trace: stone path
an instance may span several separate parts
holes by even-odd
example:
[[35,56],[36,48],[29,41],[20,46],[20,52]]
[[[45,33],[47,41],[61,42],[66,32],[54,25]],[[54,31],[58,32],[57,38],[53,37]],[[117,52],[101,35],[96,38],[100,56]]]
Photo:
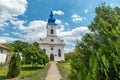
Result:
[[55,61],[51,61],[51,65],[48,71],[47,76],[45,80],[60,80],[61,78],[61,76],[58,69],[56,65],[56,62]]

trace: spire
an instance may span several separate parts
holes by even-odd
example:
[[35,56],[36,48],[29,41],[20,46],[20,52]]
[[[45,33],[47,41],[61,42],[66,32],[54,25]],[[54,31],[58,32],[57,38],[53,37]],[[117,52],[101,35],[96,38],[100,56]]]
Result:
[[51,9],[50,18],[53,18],[53,11]]
[[49,24],[56,25],[55,20],[53,17],[53,11],[51,9],[51,12],[49,16],[48,23]]

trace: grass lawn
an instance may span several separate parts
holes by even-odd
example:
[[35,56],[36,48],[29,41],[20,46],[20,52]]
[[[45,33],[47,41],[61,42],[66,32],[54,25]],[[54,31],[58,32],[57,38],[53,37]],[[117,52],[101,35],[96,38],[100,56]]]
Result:
[[8,71],[8,66],[0,66],[0,80],[1,80],[5,79]]
[[[31,67],[31,65],[25,65],[21,67],[21,72],[19,76],[18,75],[19,80],[44,80],[46,76],[47,72],[48,69],[50,64],[48,64],[45,66]],[[5,67],[0,67],[0,80],[4,80],[8,77],[6,76],[8,71],[8,66],[3,66]]]
[[71,67],[69,62],[59,62],[57,65],[62,76],[63,80],[69,80],[69,75],[71,71]]

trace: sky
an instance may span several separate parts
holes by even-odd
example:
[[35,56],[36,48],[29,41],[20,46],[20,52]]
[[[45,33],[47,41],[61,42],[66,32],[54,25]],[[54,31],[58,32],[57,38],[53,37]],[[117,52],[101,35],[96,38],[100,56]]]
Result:
[[46,37],[46,27],[47,21],[49,17],[51,10],[53,11],[54,17],[56,19],[56,23],[59,24],[56,26],[57,32],[57,34],[59,38],[64,40],[65,46],[64,52],[69,52],[74,50],[74,46],[76,45],[76,41],[81,39],[82,36],[87,33],[90,32],[88,28],[88,27],[95,16],[95,8],[105,2],[107,6],[108,5],[109,5],[114,8],[115,7],[120,7],[120,0],[0,0],[0,43],[10,43],[16,40],[20,40],[25,41],[31,43],[37,41],[35,42],[39,42],[40,38],[42,38]]

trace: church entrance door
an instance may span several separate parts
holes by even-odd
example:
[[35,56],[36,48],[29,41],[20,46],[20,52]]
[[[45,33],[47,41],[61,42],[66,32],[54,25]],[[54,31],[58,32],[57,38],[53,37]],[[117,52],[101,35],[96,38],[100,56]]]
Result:
[[54,55],[52,54],[50,54],[50,60],[53,61],[54,61]]

